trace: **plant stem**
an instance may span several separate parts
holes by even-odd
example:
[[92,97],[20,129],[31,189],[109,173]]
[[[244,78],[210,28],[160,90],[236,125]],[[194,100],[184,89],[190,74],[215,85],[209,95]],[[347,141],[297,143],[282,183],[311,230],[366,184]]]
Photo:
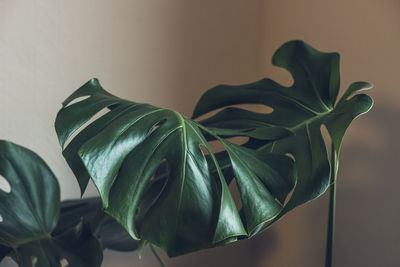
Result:
[[165,267],[165,265],[160,257],[156,251],[154,247],[150,242],[149,245],[152,252],[158,261],[161,267]]
[[335,220],[336,198],[336,181],[338,165],[337,155],[332,143],[331,152],[331,156],[332,154],[331,161],[332,166],[331,175],[331,181],[329,197],[329,211],[328,224],[327,237],[326,250],[325,267],[332,267],[333,253],[334,236],[335,228]]
[[333,249],[334,238],[335,224],[335,212],[336,192],[336,182],[330,186],[329,208],[328,229],[327,236],[326,251],[326,255],[325,266],[327,267],[332,267]]

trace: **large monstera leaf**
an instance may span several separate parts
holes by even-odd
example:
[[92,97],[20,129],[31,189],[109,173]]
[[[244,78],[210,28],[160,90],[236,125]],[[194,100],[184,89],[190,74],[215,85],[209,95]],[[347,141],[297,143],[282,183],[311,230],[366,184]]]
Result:
[[[347,128],[353,119],[370,109],[372,101],[367,95],[354,93],[371,87],[370,83],[359,82],[352,84],[338,102],[337,98],[339,89],[339,56],[335,53],[322,53],[300,41],[293,41],[283,45],[274,55],[272,64],[288,69],[294,79],[292,87],[284,87],[268,79],[241,86],[218,86],[206,92],[200,100],[194,112],[194,119],[213,110],[237,104],[263,104],[273,108],[273,113],[265,114],[229,107],[204,121],[197,122],[171,110],[125,100],[110,94],[101,87],[97,79],[89,81],[65,100],[56,120],[56,129],[64,156],[76,176],[83,193],[91,178],[100,193],[104,210],[122,225],[132,237],[156,244],[173,256],[232,242],[255,234],[265,225],[270,225],[290,210],[321,195],[335,181],[338,156],[342,139]],[[240,193],[241,205],[239,213],[227,186],[234,178]],[[324,124],[331,137],[333,155],[330,162],[320,128]],[[225,147],[225,152],[214,154],[207,140],[217,140]],[[249,142],[241,146],[229,142],[226,137],[243,136],[249,137]]]
[[0,189],[0,214],[2,218],[0,225],[0,254],[1,258],[12,253],[13,257],[20,266],[52,267],[61,266],[60,261],[64,259],[72,266],[100,266],[102,258],[102,249],[98,240],[92,236],[90,230],[81,223],[76,224],[57,235],[51,234],[55,228],[59,217],[60,209],[60,196],[58,183],[52,172],[41,158],[31,151],[25,148],[4,140],[0,140],[0,175],[6,179],[10,187],[9,193]]
[[[259,151],[282,154],[291,153],[295,160],[295,185],[292,196],[276,220],[293,208],[317,197],[324,193],[331,183],[335,182],[338,156],[343,136],[351,121],[359,115],[368,111],[373,103],[372,99],[364,94],[353,94],[361,90],[373,88],[370,83],[362,82],[352,83],[339,101],[337,101],[340,81],[339,74],[339,55],[335,53],[323,53],[316,50],[302,41],[291,41],[280,47],[274,55],[272,61],[274,65],[284,68],[290,72],[294,80],[293,86],[287,87],[283,86],[269,79],[264,79],[254,83],[236,86],[222,85],[214,87],[205,93],[198,102],[193,114],[194,118],[220,108],[227,108],[201,122],[204,126],[216,128],[222,132],[227,132],[234,130],[244,132],[262,127],[280,126],[285,127],[294,133],[286,138],[264,142],[251,137],[246,145]],[[262,104],[274,109],[270,114],[259,113],[235,107],[227,107],[235,104]],[[322,124],[328,130],[332,143],[333,155],[330,162],[327,153],[327,149],[321,131]]]
[[[235,145],[219,137],[219,134],[174,111],[125,100],[112,95],[104,90],[96,79],[92,79],[80,88],[66,100],[56,119],[56,129],[61,146],[65,146],[63,154],[77,178],[83,193],[89,180],[92,179],[100,194],[105,212],[116,219],[129,233],[132,237],[153,243],[165,250],[171,257],[200,249],[228,243],[250,235],[261,225],[277,216],[283,207],[283,203],[293,184],[292,160],[287,156],[270,153],[266,153]],[[224,166],[220,166],[205,137],[212,136],[224,145],[232,162],[243,205],[240,216],[230,193],[223,175]],[[263,139],[277,139],[292,134],[287,129],[280,127],[265,127]],[[85,125],[93,116],[106,108],[108,112]],[[245,131],[250,136],[259,136],[260,131]],[[154,175],[161,168],[166,169],[164,175]],[[234,135],[242,131],[232,130],[230,134]]]

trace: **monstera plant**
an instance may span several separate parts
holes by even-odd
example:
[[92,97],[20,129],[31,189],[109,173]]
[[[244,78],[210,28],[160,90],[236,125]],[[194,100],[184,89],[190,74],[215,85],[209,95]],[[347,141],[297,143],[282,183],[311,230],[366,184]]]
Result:
[[[208,90],[197,103],[191,119],[175,111],[122,99],[104,90],[97,79],[92,79],[67,98],[57,116],[55,127],[66,160],[76,177],[83,195],[90,179],[95,184],[100,197],[60,202],[58,182],[44,161],[27,149],[7,141],[0,141],[0,173],[9,183],[9,190],[0,190],[0,257],[10,256],[21,266],[61,266],[63,262],[69,266],[101,266],[103,248],[130,252],[147,244],[159,246],[171,257],[234,242],[253,236],[265,230],[294,208],[320,196],[330,187],[330,214],[328,232],[326,266],[330,266],[332,261],[332,249],[336,176],[341,142],[346,130],[353,119],[369,110],[373,102],[369,96],[356,92],[373,87],[369,82],[352,83],[339,100],[339,54],[319,52],[302,41],[291,41],[281,46],[273,56],[273,64],[289,71],[293,77],[293,86],[286,87],[268,79],[238,86],[221,85]],[[238,104],[260,104],[274,109],[269,113],[261,113],[237,107]],[[240,193],[240,205],[236,205],[228,186],[234,181]],[[323,125],[329,134],[331,147],[326,147],[326,141],[321,132]],[[243,144],[234,143],[231,138],[240,136],[247,139]],[[224,149],[218,153],[210,142],[219,143]]]

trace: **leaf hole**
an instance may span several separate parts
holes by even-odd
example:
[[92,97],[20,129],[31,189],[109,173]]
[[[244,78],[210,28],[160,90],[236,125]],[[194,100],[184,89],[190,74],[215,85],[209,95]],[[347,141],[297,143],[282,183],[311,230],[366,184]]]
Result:
[[271,107],[263,104],[239,104],[235,105],[230,105],[219,108],[211,111],[200,116],[196,118],[196,121],[201,121],[211,117],[224,110],[230,108],[238,108],[257,113],[262,114],[270,114],[275,110]]
[[60,260],[60,265],[63,267],[65,267],[69,265],[69,263],[67,259],[65,258],[64,258]]
[[270,78],[283,86],[288,87],[292,87],[294,83],[294,79],[291,73],[287,70],[283,68],[279,67],[280,68],[271,68],[271,69],[268,74],[269,78]]
[[238,211],[242,209],[243,205],[239,189],[237,185],[236,179],[233,179],[229,185],[229,190],[233,198],[235,204]]
[[150,181],[154,181],[164,179],[168,177],[170,172],[170,168],[168,162],[167,163],[167,159],[164,158],[160,163],[157,169],[154,174],[150,180]]
[[263,104],[237,104],[239,105],[234,105],[234,107],[243,109],[254,112],[262,114],[270,114],[275,110],[271,107]]
[[293,154],[291,153],[285,153],[284,155],[294,160],[295,162],[295,158]]
[[217,140],[211,140],[213,141],[208,141],[209,146],[215,154],[216,153],[226,150],[225,149],[221,142]]
[[3,222],[3,218],[0,214],[0,223]]
[[207,148],[207,147],[202,144],[200,144],[199,147],[203,155],[206,156],[210,154]]
[[246,136],[235,136],[237,137],[226,138],[227,141],[228,139],[228,141],[237,145],[243,145],[247,143],[248,143],[250,138]]
[[285,206],[286,206],[289,201],[291,198],[293,194],[295,188],[293,185],[293,187],[289,192],[286,197],[284,203],[282,203],[284,207]]
[[[225,140],[226,140],[237,145],[242,145],[246,144],[249,140],[249,137],[243,136],[234,136],[236,137],[225,138]],[[208,141],[209,145],[214,153],[217,153],[225,150],[225,148],[223,144],[220,141],[216,140],[211,140],[213,141]]]
[[11,187],[8,181],[1,175],[0,176],[0,190],[4,191],[6,193],[10,193],[11,191]]
[[149,136],[154,132],[168,120],[166,119],[164,119],[158,122],[158,123],[154,125],[148,133],[148,137]]
[[66,107],[68,107],[76,103],[81,102],[91,97],[89,96],[91,95],[86,95],[88,96],[84,96],[78,97],[74,99],[65,106]]
[[106,107],[97,112],[92,118],[91,118],[76,130],[74,132],[66,141],[63,148],[66,148],[71,141],[82,131],[89,125],[95,121],[109,112],[110,112],[110,109]]
[[331,156],[330,150],[331,152],[331,146],[330,135],[325,125],[323,123],[320,128],[321,135],[328,153],[328,157],[330,160],[330,154]]

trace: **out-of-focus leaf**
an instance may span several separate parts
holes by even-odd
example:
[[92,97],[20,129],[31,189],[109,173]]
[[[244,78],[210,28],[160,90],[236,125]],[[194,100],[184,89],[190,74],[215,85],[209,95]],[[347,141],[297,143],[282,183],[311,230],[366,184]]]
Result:
[[[82,218],[85,224],[89,225],[95,217],[97,212],[102,207],[102,203],[100,197],[95,197],[91,198],[87,198],[63,201],[61,204],[61,209],[60,218],[56,228],[53,232],[54,236],[62,233],[66,230],[78,224]],[[102,220],[100,228],[98,233],[98,237],[102,245],[103,249],[108,249],[120,251],[132,251],[137,249],[139,241],[133,239],[120,224],[109,215],[106,215]]]
[[6,179],[10,186],[11,192],[0,191],[0,214],[3,219],[0,223],[0,236],[4,243],[14,246],[30,241],[36,237],[43,237],[48,236],[56,224],[59,214],[59,200],[60,196],[58,182],[51,171],[43,160],[33,152],[22,147],[7,141],[0,140],[0,174]]
[[54,237],[37,239],[37,240],[19,245],[15,250],[17,261],[20,266],[50,267],[57,266],[61,266],[61,261],[64,260],[72,267],[97,266],[101,266],[102,258],[102,248],[100,242],[92,234],[90,229],[82,223],[79,223],[76,227],[71,228],[59,235]]
[[4,257],[8,256],[12,251],[12,248],[11,247],[7,247],[2,245],[0,245],[0,263],[4,258]]
[[55,227],[59,217],[60,201],[60,196],[58,182],[49,168],[41,158],[30,150],[7,141],[0,140],[0,174],[6,179],[10,186],[10,192],[0,191],[0,214],[2,218],[0,225],[0,244],[13,249],[14,257],[20,266],[34,266],[38,267],[47,266],[59,266],[62,259],[67,260],[71,266],[100,266],[102,259],[102,252],[100,243],[83,224],[79,224],[54,237],[51,233]]

